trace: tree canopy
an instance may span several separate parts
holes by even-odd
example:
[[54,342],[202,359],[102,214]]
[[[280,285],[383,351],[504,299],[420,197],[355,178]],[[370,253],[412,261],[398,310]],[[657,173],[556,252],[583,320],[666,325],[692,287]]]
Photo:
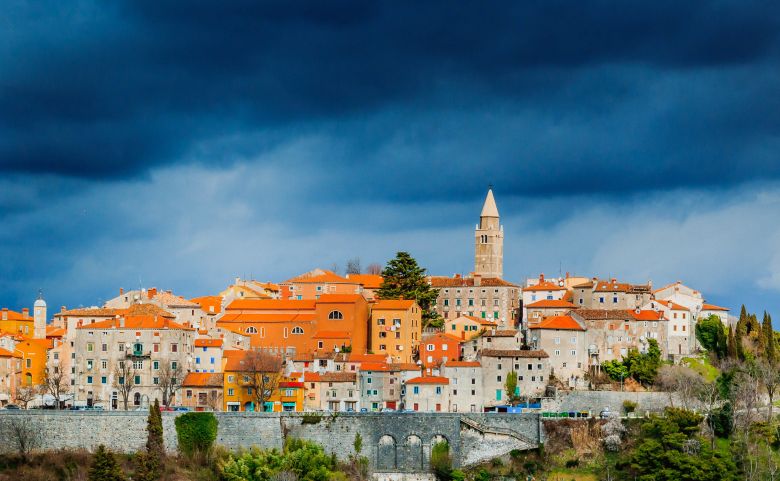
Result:
[[442,321],[435,309],[436,300],[438,296],[438,289],[433,288],[429,283],[426,277],[426,270],[418,265],[417,261],[407,252],[398,252],[395,258],[390,260],[382,271],[383,281],[376,295],[381,299],[414,299],[422,309],[423,326],[440,326]]

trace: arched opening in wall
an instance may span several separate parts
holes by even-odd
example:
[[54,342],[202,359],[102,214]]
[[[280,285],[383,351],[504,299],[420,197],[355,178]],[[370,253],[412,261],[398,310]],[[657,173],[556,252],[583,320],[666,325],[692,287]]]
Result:
[[445,462],[448,457],[451,464],[452,460],[452,448],[447,437],[438,433],[432,437],[430,442],[428,454],[424,468],[431,468],[432,463],[441,462]]
[[133,401],[133,405],[136,406],[140,406],[141,404],[141,394],[137,392],[134,394]]
[[423,444],[421,438],[412,434],[406,438],[403,448],[403,465],[410,471],[424,470],[423,462],[424,458],[423,451]]
[[396,441],[391,435],[384,435],[379,440],[377,448],[377,454],[376,471],[392,471],[396,469],[397,464]]

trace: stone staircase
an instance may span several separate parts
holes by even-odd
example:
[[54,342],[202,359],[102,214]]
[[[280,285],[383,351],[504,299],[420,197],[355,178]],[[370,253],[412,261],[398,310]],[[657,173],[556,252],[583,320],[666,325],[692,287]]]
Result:
[[485,425],[467,417],[464,416],[460,418],[461,423],[483,434],[504,435],[515,439],[528,446],[528,449],[532,449],[537,447],[538,443],[512,429],[494,426],[485,426]]

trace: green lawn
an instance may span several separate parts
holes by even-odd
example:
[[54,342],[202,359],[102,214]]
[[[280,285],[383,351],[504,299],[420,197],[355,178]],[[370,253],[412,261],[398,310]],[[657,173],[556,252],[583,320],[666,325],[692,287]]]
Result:
[[692,369],[701,375],[705,379],[710,382],[714,381],[719,376],[720,372],[716,367],[712,366],[707,356],[703,355],[698,357],[687,357],[682,359],[682,364]]

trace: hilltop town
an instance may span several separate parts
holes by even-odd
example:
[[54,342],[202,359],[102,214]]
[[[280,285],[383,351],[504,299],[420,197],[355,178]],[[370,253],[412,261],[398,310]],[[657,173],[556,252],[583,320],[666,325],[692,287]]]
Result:
[[[353,264],[344,275],[318,268],[279,283],[237,278],[220,293],[189,299],[153,287],[134,290],[117,289],[117,296],[96,307],[50,311],[41,295],[31,310],[16,312],[3,307],[0,330],[0,403],[5,406],[118,410],[143,409],[156,399],[169,408],[216,411],[340,411],[513,412],[541,407],[541,401],[561,391],[607,389],[616,381],[612,368],[628,356],[658,352],[662,360],[678,364],[702,350],[694,331],[700,321],[716,319],[733,332],[735,321],[727,308],[713,304],[699,291],[680,282],[665,286],[568,275],[552,278],[545,275],[517,283],[503,278],[503,228],[493,191],[488,191],[474,233],[474,271],[466,275],[442,276],[427,274],[408,253],[400,253],[383,269],[373,265],[367,274]],[[642,387],[626,373],[619,380],[621,389]]]

